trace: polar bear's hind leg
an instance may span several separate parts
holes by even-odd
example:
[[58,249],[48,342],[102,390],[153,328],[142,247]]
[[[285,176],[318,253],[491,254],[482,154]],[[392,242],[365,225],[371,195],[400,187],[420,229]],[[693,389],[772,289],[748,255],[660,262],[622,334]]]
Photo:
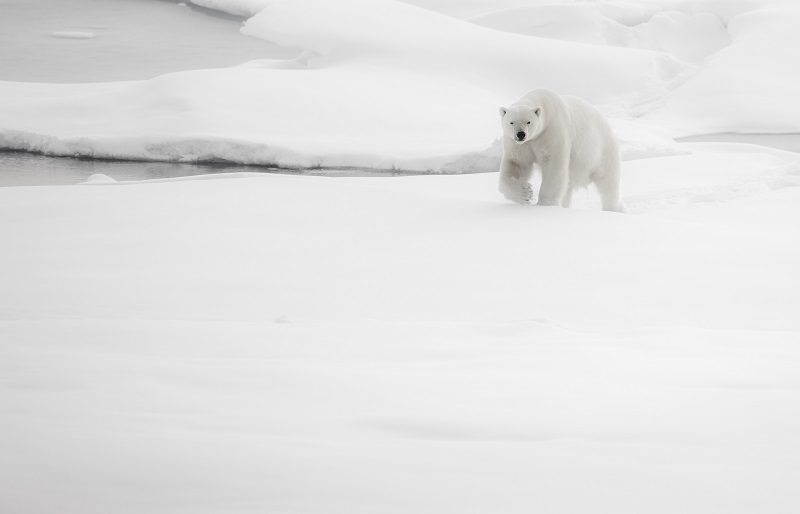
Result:
[[623,213],[627,212],[623,201],[621,197],[620,182],[619,176],[620,172],[618,167],[611,170],[601,178],[595,181],[595,185],[600,195],[602,204],[602,209],[606,211],[619,212]]

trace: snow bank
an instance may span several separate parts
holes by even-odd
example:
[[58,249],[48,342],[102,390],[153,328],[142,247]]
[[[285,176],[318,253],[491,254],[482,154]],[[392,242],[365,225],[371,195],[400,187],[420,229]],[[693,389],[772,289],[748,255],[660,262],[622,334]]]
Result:
[[220,11],[235,15],[249,18],[255,15],[275,0],[188,0],[193,4],[203,7]]
[[658,12],[652,7],[646,18],[629,26],[617,20],[627,21],[629,14],[609,9],[606,3],[563,3],[535,5],[493,12],[470,18],[471,22],[496,29],[541,37],[599,45],[609,45],[663,51],[684,60],[693,62],[701,60],[729,44],[730,37],[720,17],[713,13],[705,12],[690,14],[676,11]]
[[[52,154],[137,159],[218,160],[292,167],[327,166],[359,166],[439,172],[496,170],[495,140],[500,136],[496,113],[497,106],[511,102],[532,87],[550,87],[562,93],[579,95],[613,113],[624,114],[639,103],[663,94],[666,81],[683,68],[666,54],[587,45],[502,33],[391,0],[331,2],[316,0],[273,2],[245,24],[243,32],[305,51],[299,60],[255,62],[241,68],[174,73],[139,83],[95,85],[86,88],[0,83],[0,112],[5,120],[0,145]],[[202,152],[189,151],[201,145]]]
[[800,132],[800,98],[796,93],[800,85],[800,73],[794,62],[796,58],[795,50],[800,44],[800,35],[796,29],[800,22],[800,6],[795,2],[779,2],[760,2],[758,7],[733,16],[727,26],[732,38],[731,44],[710,57],[694,75],[667,97],[663,106],[646,115],[644,118],[661,126],[671,127],[676,135],[728,132],[761,133]]
[[795,28],[800,22],[800,7],[794,2],[775,0],[724,1],[720,0],[680,1],[643,2],[572,2],[538,3],[484,12],[469,19],[475,23],[505,31],[597,45],[611,45],[662,51],[697,65],[690,68],[671,85],[676,89],[652,104],[643,106],[638,113],[656,124],[670,129],[676,135],[725,132],[778,133],[800,131],[800,102],[793,93],[800,85],[800,75],[794,65],[792,49],[800,44]]
[[302,51],[295,60],[257,60],[236,68],[171,73],[148,81],[83,86],[0,83],[0,146],[55,155],[178,161],[224,161],[292,168],[325,167],[364,167],[446,173],[496,170],[499,132],[496,110],[535,86],[583,97],[617,120],[625,159],[674,154],[677,150],[670,136],[723,131],[800,132],[800,103],[794,93],[799,79],[792,65],[800,8],[789,2],[750,1],[549,3],[420,1],[416,5],[390,0],[349,0],[334,3],[322,0],[243,1],[203,0],[205,6],[251,16],[242,29],[243,33]]
[[[308,60],[308,66],[317,69],[342,65],[355,61],[358,65],[385,68],[384,73],[424,71],[430,84],[441,79],[456,80],[484,87],[504,96],[524,93],[534,85],[556,89],[563,94],[577,94],[595,103],[618,103],[621,97],[629,98],[632,90],[657,87],[680,70],[680,66],[666,55],[566,43],[485,30],[468,23],[394,1],[349,0],[345,6],[317,0],[296,0],[289,2],[277,2],[246,22],[242,32],[289,46],[302,48],[320,56]],[[407,31],[410,27],[414,28],[412,38]],[[564,63],[570,63],[570,69],[565,69]],[[343,16],[342,12],[358,14]]]

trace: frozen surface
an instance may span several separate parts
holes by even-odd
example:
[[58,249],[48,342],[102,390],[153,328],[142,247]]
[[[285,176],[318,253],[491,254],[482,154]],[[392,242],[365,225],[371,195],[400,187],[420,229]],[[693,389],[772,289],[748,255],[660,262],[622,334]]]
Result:
[[0,188],[0,281],[0,368],[0,447],[4,505],[12,512],[361,512],[529,512],[531,507],[564,512],[792,513],[800,504],[797,491],[800,412],[799,275],[800,166],[794,154],[741,145],[693,144],[689,155],[636,160],[626,164],[628,215],[601,213],[592,197],[576,197],[577,209],[528,208],[503,202],[495,191],[496,175],[345,179],[245,174],[127,184],[96,175],[84,186]]
[[[800,154],[757,144],[673,141],[679,135],[734,132],[798,134],[795,2],[699,0],[607,1],[372,0],[197,0],[195,4],[249,18],[237,38],[292,47],[292,58],[272,54],[237,63],[192,66],[143,80],[66,84],[57,71],[34,82],[0,81],[0,146],[55,155],[165,160],[179,166],[207,160],[323,169],[334,166],[447,173],[497,170],[497,108],[537,85],[585,97],[608,114],[624,148],[623,193],[630,215],[603,213],[592,190],[575,196],[573,210],[520,206],[501,199],[495,174],[341,178],[241,173],[127,182],[117,163],[92,162],[83,186],[0,187],[0,512],[27,514],[288,513],[583,513],[796,514],[800,507],[800,181]],[[107,12],[88,0],[68,4],[42,1],[40,41],[62,45],[104,45],[111,31],[72,21]],[[7,22],[20,5],[5,0],[0,37],[25,44],[24,24]],[[143,10],[161,8],[230,28],[229,19],[216,19],[170,2],[139,2]],[[97,54],[67,53],[80,62],[104,55],[104,74],[125,69],[128,62],[104,51]],[[4,61],[5,77],[42,66]],[[55,32],[94,33],[94,39],[48,37]],[[201,40],[205,30],[177,29],[173,32]]]
[[297,52],[280,48],[265,41],[245,36],[238,31],[241,21],[217,17],[164,0],[0,0],[0,81],[78,83],[149,79],[166,73],[193,69],[235,66],[254,59],[294,57]]

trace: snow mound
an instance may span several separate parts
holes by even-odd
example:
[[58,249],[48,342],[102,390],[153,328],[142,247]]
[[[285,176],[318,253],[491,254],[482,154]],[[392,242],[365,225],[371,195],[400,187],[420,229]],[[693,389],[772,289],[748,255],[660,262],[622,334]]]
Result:
[[85,184],[94,184],[92,185],[101,184],[115,184],[118,182],[105,174],[101,174],[97,173],[99,174],[94,174],[90,176],[86,179]]
[[[357,65],[388,73],[425,72],[426,85],[441,79],[485,87],[499,95],[517,97],[533,87],[548,87],[562,94],[574,94],[594,103],[629,101],[636,94],[650,93],[683,69],[678,62],[666,55],[649,52],[583,45],[504,33],[491,30],[399,2],[387,0],[350,0],[334,3],[318,0],[296,0],[274,3],[249,20],[242,29],[244,33],[269,40],[285,46],[302,48],[319,56],[308,60],[308,67],[315,71]],[[413,26],[413,37],[408,31]]]
[[611,40],[623,39],[624,26],[602,15],[599,6],[591,4],[568,4],[548,4],[527,6],[492,12],[469,18],[470,22],[490,28],[519,34],[591,44],[606,44]]
[[598,45],[610,45],[666,52],[686,61],[700,61],[728,45],[731,39],[720,16],[711,12],[684,13],[679,11],[659,12],[648,12],[647,19],[629,27],[614,18],[626,19],[618,12],[609,12],[608,4],[565,3],[526,6],[477,16],[468,20],[483,26],[514,33]]
[[634,28],[634,38],[638,40],[638,45],[644,48],[664,51],[688,61],[700,61],[722,49],[730,43],[730,36],[720,17],[714,14],[706,12],[689,15],[678,12],[663,12],[657,14],[646,23]]
[[549,87],[561,93],[581,96],[612,114],[627,116],[641,103],[663,96],[669,80],[684,67],[667,54],[550,40],[500,32],[392,0],[349,0],[335,3],[319,0],[271,2],[241,29],[247,34],[305,51],[294,61],[264,61],[234,68],[173,73],[142,82],[85,85],[79,89],[68,85],[25,85],[0,82],[0,113],[6,122],[0,131],[2,147],[39,151],[51,155],[75,155],[112,158],[188,161],[215,160],[293,168],[350,166],[448,173],[496,170],[497,106],[511,102],[533,87]]
[[799,82],[792,51],[800,42],[794,27],[800,22],[800,7],[790,2],[744,1],[657,2],[531,3],[511,1],[459,5],[446,1],[418,1],[419,6],[392,0],[303,0],[249,1],[201,0],[205,6],[251,16],[242,28],[243,33],[302,51],[294,60],[261,59],[235,68],[178,72],[139,82],[74,85],[0,83],[0,147],[58,155],[193,162],[218,161],[274,166],[284,168],[357,167],[437,173],[494,171],[499,157],[496,109],[535,87],[547,87],[561,94],[582,97],[615,119],[625,160],[680,153],[670,137],[705,132],[800,132],[800,101],[795,93]]
[[689,61],[699,61],[729,44],[730,38],[720,17],[710,12],[691,14],[679,12],[648,12],[648,19],[629,27],[608,15],[624,18],[620,13],[608,12],[608,6],[604,4],[572,3],[527,6],[471,17],[469,21],[483,26],[520,34],[599,45],[611,45],[667,52],[681,59]]
[[768,133],[797,132],[800,127],[800,73],[795,63],[797,57],[795,50],[800,44],[800,33],[796,30],[800,22],[800,6],[795,2],[764,2],[756,8],[739,13],[731,18],[728,27],[732,40],[731,44],[708,58],[700,69],[666,98],[662,106],[645,116],[647,120],[672,129],[676,135],[728,132]]

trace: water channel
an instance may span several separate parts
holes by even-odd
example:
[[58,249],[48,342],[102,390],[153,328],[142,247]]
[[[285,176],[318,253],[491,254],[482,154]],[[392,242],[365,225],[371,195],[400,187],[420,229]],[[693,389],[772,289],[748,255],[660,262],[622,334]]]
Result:
[[68,185],[86,182],[89,177],[96,174],[103,174],[117,181],[135,181],[173,178],[224,173],[244,172],[294,174],[329,176],[393,176],[410,173],[358,168],[328,168],[299,170],[283,169],[261,166],[226,164],[197,164],[166,162],[128,161],[91,159],[64,157],[51,157],[23,152],[0,150],[0,187],[19,186]]
[[[172,178],[221,173],[250,172],[336,176],[392,176],[405,173],[364,169],[328,169],[290,170],[267,167],[229,164],[197,164],[166,162],[119,161],[63,157],[51,157],[23,152],[0,150],[0,187],[48,185],[65,185],[82,183],[95,174],[103,174],[117,181],[134,181]],[[719,134],[682,138],[678,142],[723,142],[756,144],[773,148],[800,153],[800,134],[754,135],[732,134]]]

